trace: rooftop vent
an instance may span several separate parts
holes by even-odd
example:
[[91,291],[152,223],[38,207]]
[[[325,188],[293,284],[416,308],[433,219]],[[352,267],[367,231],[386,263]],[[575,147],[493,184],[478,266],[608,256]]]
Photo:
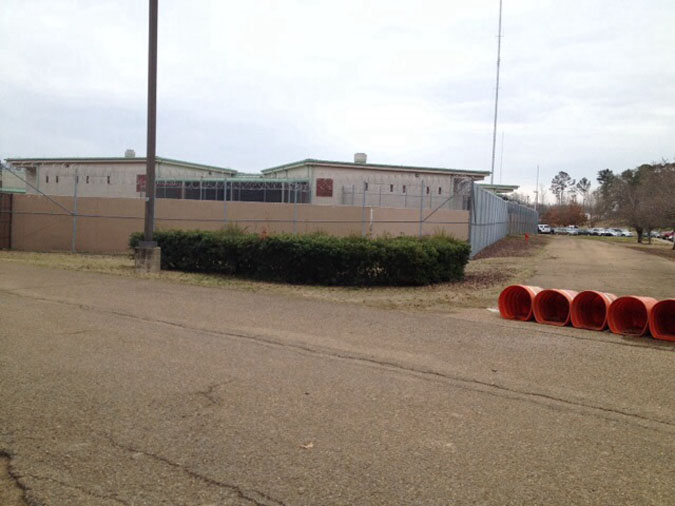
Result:
[[126,149],[124,155],[125,158],[134,158],[136,157],[135,150],[131,149]]
[[365,153],[355,153],[354,156],[354,163],[365,164],[367,161],[367,154]]

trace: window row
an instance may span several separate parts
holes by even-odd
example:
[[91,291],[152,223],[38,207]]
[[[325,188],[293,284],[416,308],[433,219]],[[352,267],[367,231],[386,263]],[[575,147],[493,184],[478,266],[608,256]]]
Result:
[[[95,178],[101,178],[105,177],[106,179],[106,184],[111,184],[111,176],[93,176],[92,179]],[[90,176],[85,176],[85,184],[89,184],[90,182]],[[57,184],[59,183],[59,177],[57,174],[54,178],[54,183]],[[50,175],[45,175],[45,183],[49,183],[50,179]],[[80,176],[75,176],[75,179],[78,184],[80,181]]]
[[[393,184],[389,184],[389,192],[392,193],[395,191],[395,185]],[[401,193],[407,193],[407,185],[402,185],[401,188]],[[365,181],[364,185],[365,191],[369,191],[369,183]],[[430,186],[426,186],[426,194],[430,194],[431,190]],[[442,195],[442,187],[438,187],[438,195]]]

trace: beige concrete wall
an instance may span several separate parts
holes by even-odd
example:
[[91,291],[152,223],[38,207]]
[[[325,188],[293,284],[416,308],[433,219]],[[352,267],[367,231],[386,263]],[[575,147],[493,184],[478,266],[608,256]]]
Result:
[[[247,202],[227,202],[157,199],[155,212],[157,229],[188,229],[219,230],[233,223],[251,233],[308,233],[321,231],[336,236],[360,235],[364,229],[368,235],[375,237],[385,235],[419,235],[419,209],[365,208],[365,212],[361,207]],[[80,252],[115,253],[126,252],[129,234],[143,230],[144,199],[78,198],[76,250]],[[12,229],[12,245],[14,249],[34,251],[71,251],[73,218],[46,197],[34,195],[15,195]],[[469,211],[439,210],[423,224],[423,235],[429,235],[442,231],[459,239],[468,240]],[[73,199],[69,197],[51,197],[54,201],[69,210],[73,210]]]
[[[99,197],[124,198],[145,197],[145,192],[137,192],[137,176],[146,174],[146,165],[143,159],[119,162],[97,163],[80,162],[58,163],[42,163],[26,170],[27,180],[32,186],[28,186],[27,193],[32,194],[40,194],[37,190],[48,195],[72,197],[74,193],[77,173],[78,188],[77,189],[78,197]],[[156,177],[171,179],[193,179],[223,177],[223,173],[168,163],[159,161],[156,166]]]
[[[267,175],[266,178],[308,178],[312,187],[312,203],[326,205],[348,205],[353,202],[358,206],[363,202],[364,183],[368,183],[365,205],[377,207],[402,208],[418,209],[420,205],[420,191],[423,197],[423,207],[432,209],[441,206],[451,209],[461,209],[462,201],[447,201],[454,193],[455,180],[464,177],[447,173],[416,172],[393,167],[389,169],[380,167],[365,168],[357,167],[351,168],[345,167],[335,168],[308,164]],[[328,178],[333,180],[333,197],[317,197],[316,192],[316,178]]]

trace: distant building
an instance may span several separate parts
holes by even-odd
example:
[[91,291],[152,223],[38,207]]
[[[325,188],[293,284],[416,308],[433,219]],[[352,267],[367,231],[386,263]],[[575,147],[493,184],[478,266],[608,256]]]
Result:
[[308,159],[262,170],[262,177],[266,179],[304,180],[311,191],[311,200],[312,204],[335,205],[360,205],[397,208],[406,207],[413,208],[420,207],[420,200],[424,207],[433,207],[447,201],[448,207],[461,208],[465,205],[458,201],[452,202],[452,197],[465,189],[467,182],[481,180],[489,175],[489,171],[442,168],[367,163],[365,154],[357,153],[353,162],[345,162]]
[[518,190],[519,186],[517,185],[490,184],[479,184],[480,187],[495,194],[500,195],[506,195]]
[[3,164],[0,168],[0,193],[25,193],[25,185],[24,181],[25,177],[25,172],[21,169],[13,172],[6,169]]
[[[157,157],[156,194],[158,198],[269,202],[402,208],[433,208],[467,209],[470,183],[484,179],[490,171],[367,163],[365,154],[357,153],[353,162],[348,162],[308,159],[262,170],[260,174],[243,174],[231,169]],[[130,198],[145,196],[145,158],[136,158],[129,149],[124,158],[15,158],[6,160],[14,170],[23,170],[27,184],[25,188],[28,194],[40,194],[73,196],[76,180],[78,197],[107,197]]]
[[[146,159],[128,156],[116,158],[20,158],[6,159],[12,168],[24,171],[26,183],[25,189],[28,194],[44,193],[50,195],[73,196],[76,180],[78,197],[113,197],[124,198],[145,197],[145,189]],[[186,180],[200,181],[204,179],[231,177],[237,172],[230,169],[158,157],[156,167],[156,179],[163,180],[181,181]]]

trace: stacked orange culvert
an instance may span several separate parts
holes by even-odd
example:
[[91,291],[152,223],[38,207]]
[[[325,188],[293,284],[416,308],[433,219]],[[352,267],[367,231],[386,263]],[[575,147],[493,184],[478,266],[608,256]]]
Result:
[[544,289],[535,286],[513,285],[505,288],[500,294],[498,303],[501,316],[506,319],[528,321],[534,318],[538,323],[559,326],[571,324],[576,328],[601,331],[608,327],[613,333],[632,336],[644,336],[650,333],[655,339],[675,341],[675,299],[667,299],[659,301],[651,297],[631,296],[617,297],[613,294],[590,290],[579,292],[561,289]]

